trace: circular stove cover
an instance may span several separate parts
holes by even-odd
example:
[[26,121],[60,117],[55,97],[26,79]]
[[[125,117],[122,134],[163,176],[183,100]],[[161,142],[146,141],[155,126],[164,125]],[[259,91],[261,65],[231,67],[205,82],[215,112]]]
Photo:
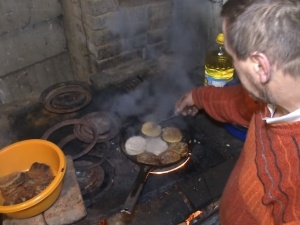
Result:
[[55,84],[49,87],[43,91],[40,97],[40,101],[44,106],[45,109],[51,112],[56,113],[68,113],[77,111],[81,109],[90,103],[92,98],[92,93],[90,85],[88,83],[77,81],[66,81],[68,82],[63,82]]
[[[112,113],[109,112],[99,111],[98,112],[94,112],[84,115],[81,119],[86,121],[92,124],[94,124],[97,129],[98,134],[98,138],[97,143],[101,143],[111,139],[115,137],[119,133],[121,125],[119,118]],[[91,129],[83,124],[76,124],[74,127],[74,131],[73,131],[75,135],[79,140],[89,143],[92,139],[93,137]]]

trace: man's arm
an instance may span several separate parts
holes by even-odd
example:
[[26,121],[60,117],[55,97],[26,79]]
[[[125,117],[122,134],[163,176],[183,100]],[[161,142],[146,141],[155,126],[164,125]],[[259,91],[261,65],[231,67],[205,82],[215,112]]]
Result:
[[248,126],[251,118],[255,110],[262,106],[262,105],[249,96],[249,95],[244,89],[241,85],[233,85],[235,86],[221,87],[223,88],[211,86],[200,87],[193,89],[191,93],[193,101],[195,105],[198,109],[204,109],[210,116],[216,120],[221,122],[225,122],[234,123],[239,125]]

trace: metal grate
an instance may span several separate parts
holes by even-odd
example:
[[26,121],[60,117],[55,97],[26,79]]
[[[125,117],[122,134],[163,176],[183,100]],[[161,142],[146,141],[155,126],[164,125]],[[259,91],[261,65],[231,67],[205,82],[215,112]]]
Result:
[[134,77],[126,80],[116,85],[116,87],[117,87],[123,91],[126,92],[132,91],[133,90],[138,86],[145,80],[139,76],[135,77]]

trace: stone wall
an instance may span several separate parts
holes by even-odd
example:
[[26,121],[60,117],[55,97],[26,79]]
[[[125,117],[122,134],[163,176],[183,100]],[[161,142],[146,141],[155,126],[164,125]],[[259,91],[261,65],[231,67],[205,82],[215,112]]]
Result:
[[1,1],[0,6],[1,10],[0,23],[0,104],[4,104],[31,98],[37,98],[44,89],[50,85],[58,82],[73,79],[73,74],[71,70],[61,14],[61,4],[57,1],[35,0],[10,0],[8,1]]
[[[220,22],[219,13],[221,4],[211,0],[63,0],[57,1],[35,0],[10,0],[0,2],[1,13],[0,20],[0,104],[10,103],[19,100],[38,97],[43,90],[52,84],[68,80],[77,80],[90,82],[96,80],[99,88],[122,81],[137,74],[143,74],[147,66],[152,67],[151,61],[163,61],[159,58],[173,52],[181,58],[178,66],[191,68],[198,65],[202,65],[207,46],[213,44],[215,35],[220,31]],[[179,65],[184,61],[192,65]]]

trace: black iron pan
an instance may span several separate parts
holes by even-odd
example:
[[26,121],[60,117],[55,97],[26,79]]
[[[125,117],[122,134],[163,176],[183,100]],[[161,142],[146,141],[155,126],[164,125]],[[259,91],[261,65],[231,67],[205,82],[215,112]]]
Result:
[[176,125],[176,120],[169,120],[167,123],[161,124],[162,128],[167,127],[175,127],[179,128],[182,133],[182,141],[187,143],[189,147],[188,148],[188,153],[183,157],[179,160],[168,164],[163,164],[155,165],[138,162],[136,156],[128,155],[125,149],[125,144],[128,139],[133,136],[145,136],[141,132],[142,123],[138,123],[132,124],[128,126],[121,131],[120,146],[122,151],[128,159],[140,166],[140,169],[132,188],[130,193],[127,198],[121,211],[124,213],[131,214],[133,209],[144,186],[146,180],[150,172],[154,171],[157,169],[161,169],[170,167],[178,165],[181,165],[181,163],[185,163],[191,156],[192,143],[191,138],[188,131],[180,126],[180,123]]

